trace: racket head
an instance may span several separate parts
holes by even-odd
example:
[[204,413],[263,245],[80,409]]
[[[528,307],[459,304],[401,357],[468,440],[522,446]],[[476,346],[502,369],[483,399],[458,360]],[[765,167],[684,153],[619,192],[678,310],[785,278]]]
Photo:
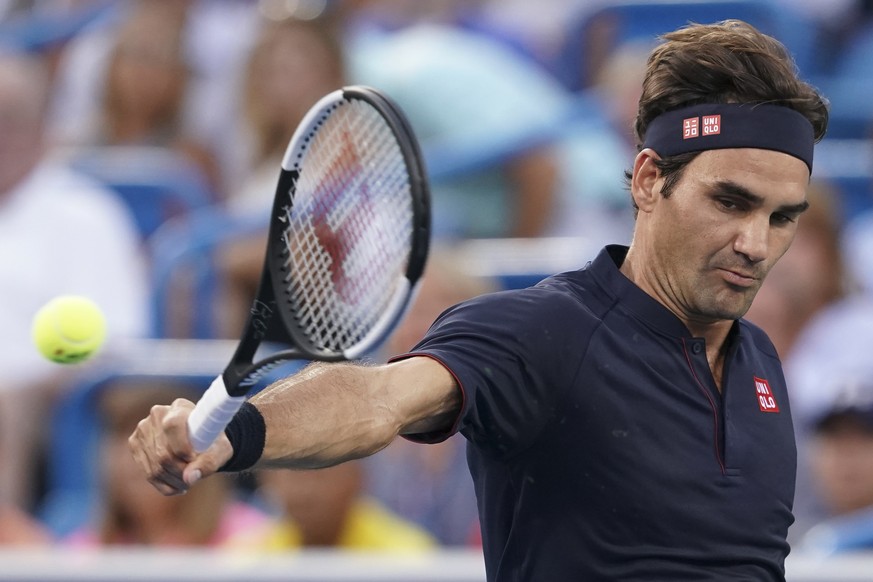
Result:
[[283,328],[302,358],[324,360],[354,359],[378,346],[405,312],[426,263],[430,237],[430,199],[426,172],[418,143],[402,110],[389,98],[371,87],[349,86],[325,96],[304,116],[286,150],[272,210],[266,261],[276,311]]

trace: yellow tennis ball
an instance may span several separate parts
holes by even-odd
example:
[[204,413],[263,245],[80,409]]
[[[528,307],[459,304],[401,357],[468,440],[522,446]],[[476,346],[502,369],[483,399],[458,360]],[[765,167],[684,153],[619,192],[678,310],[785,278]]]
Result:
[[42,355],[56,363],[71,364],[86,360],[99,350],[106,336],[106,325],[105,318],[101,310],[92,300],[81,296],[66,295],[54,298],[42,307],[34,316],[32,328],[33,341]]

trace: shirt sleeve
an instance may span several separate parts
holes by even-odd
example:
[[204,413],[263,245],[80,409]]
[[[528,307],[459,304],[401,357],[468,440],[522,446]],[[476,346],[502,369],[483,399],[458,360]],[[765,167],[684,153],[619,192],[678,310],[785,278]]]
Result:
[[[454,375],[464,395],[461,413],[453,430],[459,430],[470,442],[499,456],[509,456],[528,447],[555,416],[567,387],[572,385],[583,355],[578,352],[578,337],[572,345],[567,331],[579,328],[567,319],[573,311],[564,295],[537,288],[485,295],[452,308],[439,317],[421,342],[406,356],[425,355],[438,361]],[[412,440],[435,441],[436,435],[428,434]]]

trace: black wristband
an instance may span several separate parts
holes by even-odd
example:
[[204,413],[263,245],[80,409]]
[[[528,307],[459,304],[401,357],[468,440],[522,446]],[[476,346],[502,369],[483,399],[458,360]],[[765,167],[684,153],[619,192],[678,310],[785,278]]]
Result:
[[228,438],[233,448],[233,455],[223,466],[219,468],[219,472],[234,472],[243,471],[253,466],[260,458],[263,453],[265,443],[266,429],[264,418],[255,406],[245,401],[225,429],[225,434]]

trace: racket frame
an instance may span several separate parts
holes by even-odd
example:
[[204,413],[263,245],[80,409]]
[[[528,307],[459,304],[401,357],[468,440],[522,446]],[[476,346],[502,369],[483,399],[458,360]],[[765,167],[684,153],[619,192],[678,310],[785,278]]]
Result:
[[[273,203],[268,233],[268,240],[261,279],[241,339],[228,365],[202,396],[189,420],[189,432],[196,450],[201,451],[207,448],[246,399],[249,392],[269,372],[284,363],[293,360],[311,360],[333,362],[355,359],[379,345],[402,318],[408,308],[425,266],[429,249],[431,216],[429,187],[422,154],[410,124],[400,109],[390,98],[370,87],[356,85],[342,88],[325,96],[310,109],[296,129],[283,158]],[[364,101],[380,113],[394,134],[408,172],[410,193],[412,200],[412,222],[410,252],[404,277],[398,284],[381,318],[359,343],[340,352],[321,348],[311,342],[295,319],[291,310],[282,308],[277,298],[285,298],[287,291],[287,246],[284,240],[288,210],[295,198],[287,194],[295,189],[300,173],[300,163],[309,144],[309,135],[337,108],[354,99]],[[288,347],[254,360],[258,349],[269,336],[269,341],[276,341]]]

